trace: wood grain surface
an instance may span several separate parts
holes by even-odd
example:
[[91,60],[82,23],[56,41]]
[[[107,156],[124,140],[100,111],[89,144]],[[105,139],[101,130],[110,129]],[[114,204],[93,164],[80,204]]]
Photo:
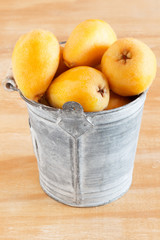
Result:
[[59,41],[66,40],[72,29],[80,22],[89,18],[97,18],[105,20],[110,23],[115,30],[119,38],[124,37],[135,37],[143,41],[150,46],[156,55],[158,64],[158,69],[156,78],[148,93],[147,99],[145,105],[134,169],[133,182],[129,192],[120,199],[108,205],[94,208],[74,208],[58,203],[47,196],[42,190],[39,184],[37,164],[33,151],[31,139],[28,124],[28,115],[25,103],[21,99],[17,93],[11,93],[5,92],[0,85],[0,239],[7,240],[30,240],[34,239],[41,240],[84,240],[156,240],[160,239],[160,89],[160,16],[159,12],[160,6],[160,0],[137,0],[131,1],[127,0],[123,1],[119,0],[82,0],[78,1],[74,0],[47,0],[43,1],[39,0],[29,0],[25,1],[17,0],[0,0],[0,79],[3,79],[10,64],[12,51],[15,43],[20,35],[32,29],[39,28],[47,29],[51,31],[58,37]]

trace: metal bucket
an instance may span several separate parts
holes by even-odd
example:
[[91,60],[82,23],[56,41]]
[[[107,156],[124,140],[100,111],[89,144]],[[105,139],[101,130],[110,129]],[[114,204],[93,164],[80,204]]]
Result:
[[4,83],[4,88],[12,90],[18,90],[21,96],[26,102],[29,114],[29,122],[33,143],[34,150],[38,163],[40,183],[43,190],[51,197],[58,201],[71,206],[80,207],[88,207],[101,205],[109,203],[119,198],[127,192],[132,182],[132,174],[140,127],[143,108],[146,96],[146,91],[138,96],[130,103],[122,107],[116,109],[98,112],[84,112],[80,104],[73,102],[68,102],[64,104],[63,109],[57,109],[40,104],[26,99],[16,87],[14,80],[10,75]]

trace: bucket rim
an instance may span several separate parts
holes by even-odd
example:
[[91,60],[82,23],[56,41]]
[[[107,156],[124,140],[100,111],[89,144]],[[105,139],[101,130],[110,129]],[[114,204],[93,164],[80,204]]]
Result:
[[[113,113],[117,113],[123,111],[125,109],[129,109],[135,105],[139,102],[141,102],[143,103],[146,97],[146,95],[148,91],[148,89],[138,95],[132,96],[135,98],[130,102],[120,107],[108,110],[105,110],[93,112],[85,112],[84,110],[84,114],[87,116],[100,115],[105,115]],[[20,90],[19,89],[19,93],[22,99],[28,104],[34,107],[39,108],[45,111],[54,112],[64,111],[63,108],[57,108],[45,105],[41,103],[31,100],[27,98],[22,94]],[[78,104],[80,105],[79,102]],[[72,100],[71,102],[73,102]],[[82,108],[83,110],[83,107]]]

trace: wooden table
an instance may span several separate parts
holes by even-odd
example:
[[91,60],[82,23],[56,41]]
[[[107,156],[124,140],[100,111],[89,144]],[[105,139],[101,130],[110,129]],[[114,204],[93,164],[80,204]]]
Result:
[[28,124],[28,116],[25,104],[20,98],[18,94],[5,92],[0,85],[0,239],[6,240],[31,240],[35,239],[40,240],[76,240],[106,240],[156,240],[160,239],[160,83],[159,79],[160,75],[160,1],[156,0],[139,0],[131,1],[127,0],[123,1],[119,0],[114,1],[110,0],[84,0],[56,0],[31,0],[24,1],[18,0],[0,0],[0,79],[3,79],[10,64],[12,50],[15,43],[20,35],[32,29],[39,28],[47,29],[51,31],[58,37],[59,41],[66,40],[71,31],[77,24],[85,19],[92,18],[96,18],[105,20],[110,23],[117,33],[118,37],[135,37],[143,41],[150,46],[156,55],[158,63],[158,70],[156,78],[148,93],[147,99],[145,104],[137,152],[133,177],[133,183],[128,193],[118,200],[108,205],[94,208],[73,208],[59,203],[53,200],[44,193],[39,184],[37,164],[33,151],[31,139]]

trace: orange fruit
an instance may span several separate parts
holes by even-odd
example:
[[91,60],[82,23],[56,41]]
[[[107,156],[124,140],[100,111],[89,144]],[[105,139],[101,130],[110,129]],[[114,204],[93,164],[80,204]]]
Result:
[[104,75],[99,71],[93,68],[85,66],[80,66],[68,70],[60,75],[55,79],[53,81],[49,87],[46,94],[47,100],[51,106],[58,108],[62,108],[63,104],[69,101],[74,101],[80,103],[85,111],[88,112],[96,111],[100,111],[107,107],[109,100],[109,90],[108,83]]
[[156,58],[154,54],[150,48],[145,44],[137,39],[131,38],[126,38],[118,40],[113,44],[109,47],[107,51],[103,55],[101,63],[102,71],[108,80],[111,90],[120,95],[125,96],[130,96],[139,94],[146,90],[151,84],[154,78],[155,78],[157,65],[156,64]]
[[78,25],[72,32],[68,39],[64,48],[63,55],[63,56],[65,63],[68,67],[83,66],[94,66],[100,63],[102,56],[104,53],[112,43],[116,41],[116,35],[115,33],[109,24],[104,21],[96,19],[91,19],[83,22]]
[[18,86],[24,96],[32,100],[38,101],[47,89],[53,78],[57,70],[59,62],[60,49],[59,44],[55,36],[51,32],[43,30],[34,30],[20,37],[15,46],[13,52],[12,57],[12,61],[13,75]]
[[130,101],[131,103],[131,98],[129,97],[119,96],[121,95],[116,94],[112,91],[110,91],[110,97],[108,105],[106,109],[107,110],[108,110],[120,107],[129,103]]

